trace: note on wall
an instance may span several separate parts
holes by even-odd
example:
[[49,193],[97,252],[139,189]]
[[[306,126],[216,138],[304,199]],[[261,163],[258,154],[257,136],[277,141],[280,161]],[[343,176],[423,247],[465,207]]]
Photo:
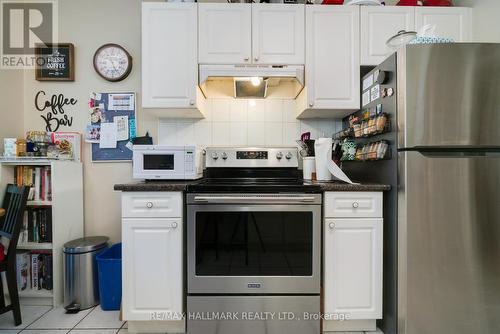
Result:
[[129,123],[128,116],[114,116],[112,121],[116,124],[117,130],[117,141],[129,140]]
[[109,148],[116,148],[117,142],[117,124],[113,122],[111,123],[101,123],[100,135],[99,146],[100,149]]
[[125,94],[109,94],[108,105],[108,110],[134,110],[135,104],[134,98],[135,94],[131,94],[127,93]]

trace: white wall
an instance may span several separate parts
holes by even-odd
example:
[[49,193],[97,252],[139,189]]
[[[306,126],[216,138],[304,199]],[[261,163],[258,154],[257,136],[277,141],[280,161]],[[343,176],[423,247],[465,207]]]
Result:
[[455,0],[454,3],[457,6],[472,7],[472,36],[474,41],[481,42],[500,42],[500,22],[499,18],[500,12],[500,0]]
[[[66,96],[78,99],[77,105],[65,108],[68,114],[74,117],[73,127],[62,127],[59,131],[74,131],[83,132],[88,121],[89,115],[88,101],[90,92],[140,91],[140,66],[141,0],[64,0],[59,2],[59,42],[72,42],[75,46],[75,63],[76,69],[74,82],[36,82],[33,70],[25,72],[24,97],[24,126],[25,130],[44,128],[44,123],[34,105],[35,94],[40,90],[44,90],[48,95],[62,93]],[[113,191],[113,184],[131,181],[132,172],[131,163],[91,163],[89,144],[84,144],[84,179],[85,211],[85,235],[107,235],[114,241],[119,241],[121,232],[120,213],[120,194]],[[129,77],[120,83],[110,83],[100,78],[95,72],[92,64],[93,54],[99,46],[110,42],[120,44],[132,54],[134,67]],[[147,130],[156,137],[157,121],[138,110],[138,134],[143,133]]]
[[23,111],[23,106],[24,102],[23,95],[23,73],[19,70],[0,70],[0,155],[3,155],[3,138],[10,137],[14,138],[24,137],[23,132],[24,129],[23,124],[24,120]]
[[219,99],[208,99],[206,105],[206,118],[201,120],[175,119],[162,119],[159,128],[159,143],[167,145],[184,144],[213,145],[264,145],[268,146],[281,145],[294,146],[301,133],[310,132],[313,139],[323,136],[330,136],[341,128],[341,122],[332,120],[306,120],[300,121],[295,118],[296,114],[295,100],[279,99],[251,100]]

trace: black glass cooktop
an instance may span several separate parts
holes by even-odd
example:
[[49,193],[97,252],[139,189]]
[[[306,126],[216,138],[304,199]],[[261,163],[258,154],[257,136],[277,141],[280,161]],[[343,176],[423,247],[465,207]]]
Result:
[[198,182],[187,186],[187,192],[195,193],[202,192],[219,193],[217,192],[234,193],[280,193],[284,192],[289,193],[320,193],[321,189],[319,185],[308,184],[303,182],[303,180],[281,179],[203,179]]

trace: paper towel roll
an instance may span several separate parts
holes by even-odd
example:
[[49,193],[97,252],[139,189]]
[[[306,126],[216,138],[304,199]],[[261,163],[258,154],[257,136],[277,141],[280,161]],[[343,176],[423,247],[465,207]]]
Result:
[[347,183],[355,184],[349,178],[335,163],[332,159],[332,145],[333,143],[332,138],[321,138],[315,141],[316,161],[316,175],[318,181],[328,181],[332,180],[332,176],[336,179],[343,181]]
[[315,141],[314,148],[315,148],[316,166],[316,177],[318,181],[328,181],[332,179],[332,175],[328,168],[328,161],[331,160],[331,152],[333,143],[332,138],[320,138]]

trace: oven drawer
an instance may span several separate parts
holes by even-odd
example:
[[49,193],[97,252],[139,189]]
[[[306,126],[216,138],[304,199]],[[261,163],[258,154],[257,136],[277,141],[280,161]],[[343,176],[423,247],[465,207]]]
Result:
[[122,217],[127,218],[177,218],[182,217],[182,192],[124,192],[122,195]]
[[326,192],[324,198],[324,214],[325,218],[349,218],[353,217],[360,218],[382,218],[383,214],[383,206],[382,202],[383,194],[382,192]]

